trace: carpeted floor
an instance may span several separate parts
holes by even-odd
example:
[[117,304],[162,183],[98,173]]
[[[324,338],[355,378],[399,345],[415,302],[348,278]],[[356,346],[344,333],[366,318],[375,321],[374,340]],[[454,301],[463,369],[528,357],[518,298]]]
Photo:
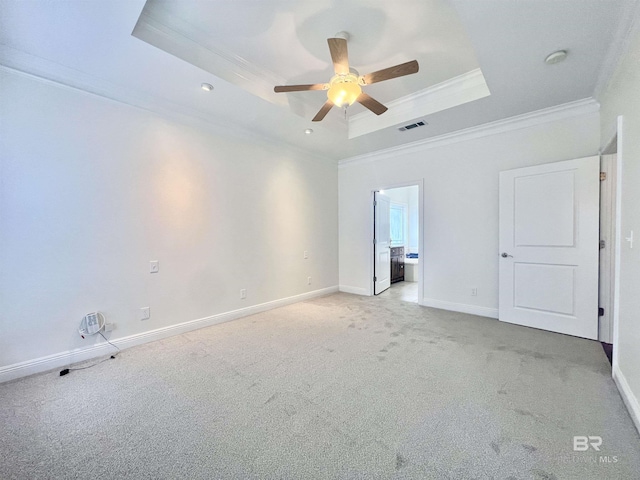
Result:
[[[4,479],[234,479],[333,479],[640,479],[640,440],[611,378],[607,359],[599,343],[502,323],[495,320],[422,307],[402,300],[402,287],[375,298],[338,294],[308,301],[124,351],[117,359],[60,378],[57,371],[0,385],[0,477]],[[602,436],[600,451],[573,452],[573,436]]]

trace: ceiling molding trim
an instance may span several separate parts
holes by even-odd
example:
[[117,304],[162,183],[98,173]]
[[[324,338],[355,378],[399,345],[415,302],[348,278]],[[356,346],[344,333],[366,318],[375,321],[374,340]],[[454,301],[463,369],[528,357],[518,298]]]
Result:
[[[274,85],[282,84],[285,82],[272,72],[257,66],[234,54],[218,47],[204,46],[203,42],[191,35],[185,33],[185,27],[179,30],[149,15],[145,7],[132,33],[134,37],[223,79],[242,88],[255,95],[274,104],[286,104],[286,97],[276,95],[273,90]],[[179,21],[173,17],[174,22]]]
[[[171,16],[155,3],[150,7],[147,2],[132,32],[132,36],[150,45],[206,71],[272,104],[287,108],[295,114],[309,120],[315,115],[319,107],[313,96],[295,94],[278,94],[273,91],[276,85],[286,85],[286,80],[272,71],[249,61],[218,45],[211,45],[205,32],[200,31],[190,24],[174,16]],[[341,131],[346,129],[346,120],[333,115],[327,123]]]
[[338,162],[338,167],[343,168],[375,162],[429,149],[502,133],[569,118],[595,113],[599,111],[600,107],[599,103],[592,98],[583,99],[496,121],[446,134],[433,137],[362,155],[346,158]]
[[320,154],[315,151],[303,149],[295,145],[270,138],[240,125],[223,122],[194,109],[188,108],[138,90],[123,87],[47,60],[28,54],[4,45],[0,45],[0,57],[4,63],[0,63],[0,70],[34,79],[47,84],[76,91],[88,95],[92,95],[132,107],[141,109],[182,124],[211,131],[226,137],[242,139],[255,145],[283,148],[296,155],[296,159],[307,161],[320,160],[337,164],[335,160]]
[[406,123],[412,120],[473,101],[491,95],[481,70],[479,68],[417,92],[386,103],[388,110],[384,116],[378,116],[368,111],[357,114],[349,118],[348,138],[350,139],[396,125]]
[[620,22],[609,47],[604,61],[599,71],[594,91],[593,97],[597,99],[601,99],[614,75],[616,70],[622,59],[628,51],[631,42],[635,35],[640,33],[640,2],[629,2],[623,8]]

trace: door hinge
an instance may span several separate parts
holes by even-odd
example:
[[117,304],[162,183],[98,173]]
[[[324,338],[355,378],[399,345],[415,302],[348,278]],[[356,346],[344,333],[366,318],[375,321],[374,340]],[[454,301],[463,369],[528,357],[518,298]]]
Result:
[[600,307],[599,306],[598,312],[598,316],[604,316],[605,312],[604,308]]
[[606,245],[606,244],[605,240],[600,240],[599,245],[599,249],[605,249]]
[[374,207],[377,206],[377,202],[375,199],[373,203]]
[[600,181],[602,181],[606,180],[607,176],[606,172],[600,172]]
[[377,281],[377,277],[375,275],[373,278],[374,282]]

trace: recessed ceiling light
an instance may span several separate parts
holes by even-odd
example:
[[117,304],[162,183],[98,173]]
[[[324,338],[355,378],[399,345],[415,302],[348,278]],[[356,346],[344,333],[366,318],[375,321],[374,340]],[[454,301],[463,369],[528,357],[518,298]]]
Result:
[[307,135],[309,135],[313,133],[313,130],[309,128],[307,129],[305,129],[304,133]]
[[558,50],[548,55],[545,60],[545,63],[549,64],[553,64],[558,63],[562,61],[566,58],[567,54],[567,50]]
[[213,85],[212,85],[208,83],[202,83],[201,86],[202,89],[206,91],[211,91],[214,89]]

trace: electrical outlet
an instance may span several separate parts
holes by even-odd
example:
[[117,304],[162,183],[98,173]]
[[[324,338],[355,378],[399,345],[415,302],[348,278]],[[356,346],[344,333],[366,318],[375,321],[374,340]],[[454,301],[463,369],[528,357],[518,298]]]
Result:
[[142,320],[146,320],[150,319],[150,307],[145,307],[141,308],[141,314],[140,319]]
[[307,285],[311,285],[312,283],[312,278],[310,275],[307,279]]
[[240,292],[240,299],[246,299],[247,294],[246,289],[241,289]]
[[478,291],[477,287],[472,287],[471,290],[471,296],[477,296],[478,292]]
[[110,332],[116,328],[116,324],[114,323],[105,323],[104,328],[104,332]]
[[304,251],[303,253],[303,257],[304,259],[308,259],[308,251]]
[[159,271],[159,263],[156,259],[156,261],[150,261],[150,273],[158,273]]

